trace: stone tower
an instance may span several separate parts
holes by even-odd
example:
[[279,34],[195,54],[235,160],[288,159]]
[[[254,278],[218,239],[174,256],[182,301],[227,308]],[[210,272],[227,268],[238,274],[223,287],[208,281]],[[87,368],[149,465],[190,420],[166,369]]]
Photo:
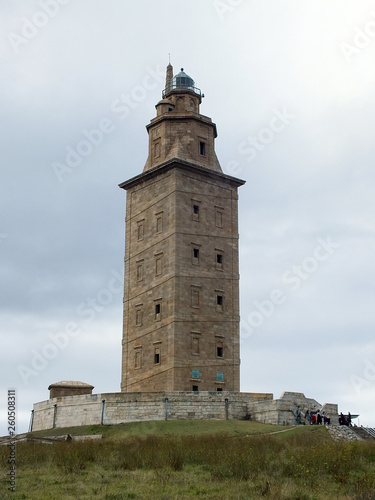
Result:
[[239,284],[238,261],[238,200],[237,189],[244,181],[224,174],[215,153],[216,126],[210,118],[200,114],[201,92],[190,77],[182,71],[173,77],[173,68],[169,63],[163,99],[156,105],[157,114],[147,127],[149,138],[148,158],[142,173],[119,186],[127,191],[122,375],[121,392],[172,391],[239,391]]

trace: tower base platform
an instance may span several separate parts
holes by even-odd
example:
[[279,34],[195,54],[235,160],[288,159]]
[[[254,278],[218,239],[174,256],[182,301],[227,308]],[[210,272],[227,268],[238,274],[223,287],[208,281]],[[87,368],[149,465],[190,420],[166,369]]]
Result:
[[309,423],[305,417],[307,409],[311,413],[319,410],[329,416],[332,423],[338,423],[338,408],[336,404],[326,404],[322,405],[313,399],[305,397],[303,393],[291,392],[284,392],[280,399],[273,399],[273,394],[269,393],[217,392],[200,392],[154,392],[89,394],[55,397],[51,399],[34,404],[30,427],[31,431],[101,424],[108,425],[140,421],[171,420],[231,420],[252,420],[279,425],[291,425]]

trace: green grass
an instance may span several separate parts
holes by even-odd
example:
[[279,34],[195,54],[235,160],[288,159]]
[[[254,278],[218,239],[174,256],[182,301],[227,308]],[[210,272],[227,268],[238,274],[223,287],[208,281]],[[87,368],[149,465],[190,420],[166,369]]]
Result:
[[264,434],[290,428],[250,421],[226,420],[209,421],[203,420],[175,421],[170,421],[159,421],[137,422],[115,425],[101,425],[78,427],[52,429],[44,431],[38,431],[31,434],[37,436],[59,436],[69,434],[73,436],[81,435],[100,434],[106,439],[115,440],[130,437],[154,435],[162,436],[169,435],[202,435],[223,434],[233,436],[241,436],[257,434]]
[[[269,434],[285,428],[244,421],[172,421],[167,422],[134,423],[115,426],[99,426],[70,429],[71,434],[104,433],[105,439],[93,442],[60,442],[50,445],[35,443],[18,443],[17,448],[17,490],[15,494],[6,494],[9,448],[0,446],[0,499],[81,499],[96,499],[111,500],[132,499],[178,500],[199,498],[225,500],[239,499],[308,500],[338,499],[347,500],[375,500],[375,444],[366,442],[334,443],[324,427],[303,426],[275,434]],[[56,434],[63,434],[62,430],[56,430]]]

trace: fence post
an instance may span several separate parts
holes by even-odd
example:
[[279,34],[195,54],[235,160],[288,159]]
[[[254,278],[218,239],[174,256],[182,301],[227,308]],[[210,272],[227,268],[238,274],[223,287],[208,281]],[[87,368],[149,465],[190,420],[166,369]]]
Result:
[[53,420],[53,424],[52,428],[55,428],[56,422],[57,405],[58,404],[54,404]]
[[102,400],[102,404],[101,417],[101,425],[103,425],[104,419],[105,402],[105,400]]

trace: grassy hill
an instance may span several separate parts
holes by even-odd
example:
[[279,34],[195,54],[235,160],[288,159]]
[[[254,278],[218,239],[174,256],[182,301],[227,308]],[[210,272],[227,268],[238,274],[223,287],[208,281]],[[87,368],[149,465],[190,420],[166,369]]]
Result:
[[21,443],[17,445],[16,493],[7,493],[7,483],[9,448],[5,446],[0,447],[1,467],[0,499],[101,499],[110,500],[135,499],[229,499],[273,499],[277,500],[340,499],[375,500],[375,444],[362,442],[346,443],[333,443],[324,427],[303,426],[296,428],[287,428],[246,421],[168,421],[164,422],[142,422],[109,426],[93,426],[37,432],[33,435],[51,436],[69,433],[73,435],[102,434],[103,439],[91,442],[61,442],[53,444]]
[[241,436],[259,434],[265,434],[286,429],[293,429],[290,427],[285,427],[249,421],[229,420],[195,420],[175,421],[155,421],[137,422],[115,425],[102,425],[78,427],[59,429],[52,429],[45,431],[38,431],[31,434],[37,436],[58,436],[66,434],[77,435],[81,436],[86,435],[101,434],[105,440],[115,440],[133,437],[144,437],[149,435],[160,436],[174,435],[174,436],[207,435],[224,434],[230,436]]

